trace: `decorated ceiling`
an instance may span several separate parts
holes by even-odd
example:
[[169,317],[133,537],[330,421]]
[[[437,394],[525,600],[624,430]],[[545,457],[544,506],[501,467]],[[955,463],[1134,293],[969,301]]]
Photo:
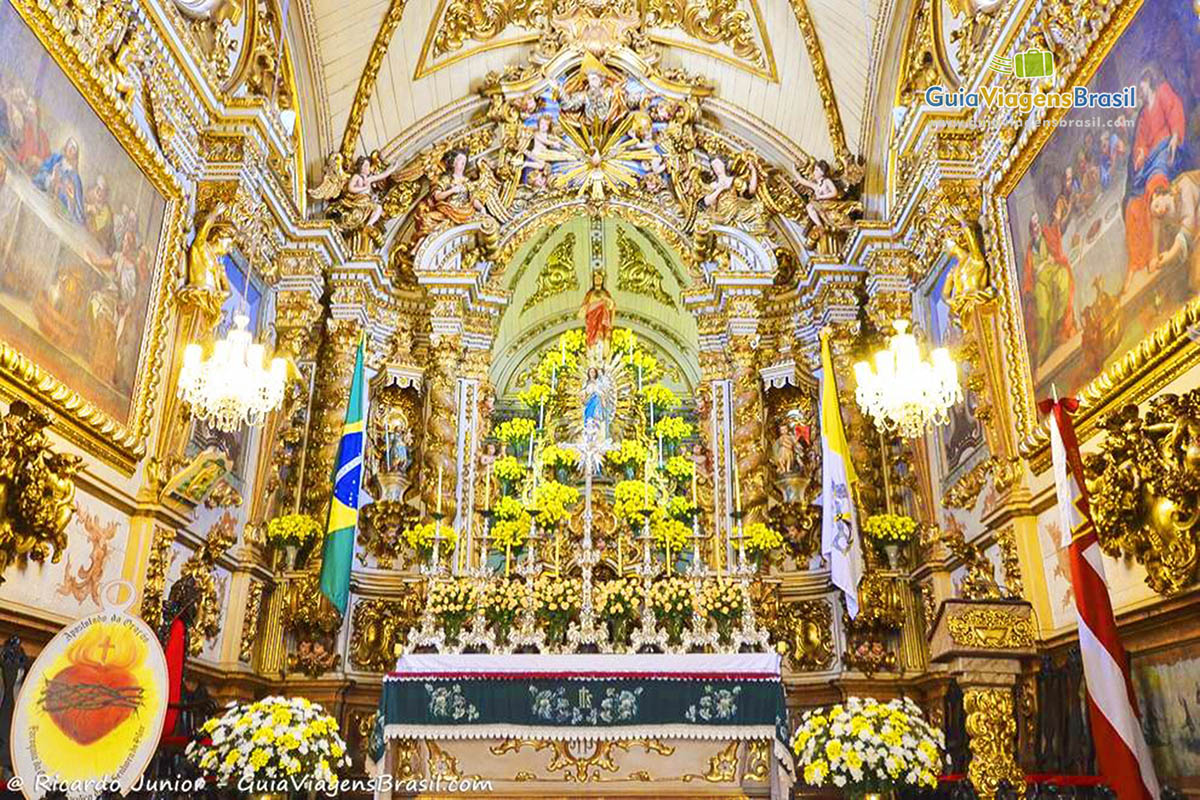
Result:
[[389,152],[424,143],[467,118],[482,103],[476,92],[483,77],[526,62],[540,50],[553,52],[565,28],[581,36],[620,38],[628,31],[638,40],[660,47],[660,69],[667,73],[680,68],[703,76],[715,88],[712,112],[742,129],[745,136],[774,140],[792,156],[833,159],[843,152],[860,152],[870,89],[872,37],[882,0],[658,0],[594,4],[606,10],[602,32],[577,23],[589,14],[587,2],[575,4],[559,0],[311,0],[304,4],[317,121],[319,154],[338,148],[360,152]]

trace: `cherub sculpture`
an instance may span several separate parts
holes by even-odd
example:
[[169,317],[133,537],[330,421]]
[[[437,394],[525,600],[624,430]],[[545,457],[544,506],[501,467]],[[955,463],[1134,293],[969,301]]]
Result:
[[384,212],[383,205],[374,195],[376,185],[388,178],[399,167],[399,162],[381,171],[374,171],[378,155],[360,157],[352,174],[344,169],[344,158],[341,153],[334,153],[329,157],[322,182],[317,188],[309,191],[311,197],[329,202],[328,213],[342,232],[353,237],[358,251],[366,250],[381,235],[374,227]]

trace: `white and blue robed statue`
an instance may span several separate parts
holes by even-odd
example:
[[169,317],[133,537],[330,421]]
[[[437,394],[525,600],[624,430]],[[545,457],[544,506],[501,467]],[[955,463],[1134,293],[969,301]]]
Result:
[[583,412],[584,430],[597,431],[601,440],[607,440],[615,413],[616,401],[616,392],[614,383],[608,373],[596,367],[589,367],[587,377],[583,388],[584,406]]

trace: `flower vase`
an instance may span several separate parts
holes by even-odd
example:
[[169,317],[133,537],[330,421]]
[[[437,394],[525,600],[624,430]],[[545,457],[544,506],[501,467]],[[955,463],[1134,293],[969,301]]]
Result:
[[675,456],[678,454],[679,442],[671,439],[664,440],[663,445],[666,457],[670,458]]
[[527,458],[530,441],[527,439],[512,439],[509,444],[512,455],[519,461]]
[[615,645],[626,645],[628,642],[630,621],[628,617],[618,616],[609,619],[610,637],[610,641]]
[[445,644],[453,646],[458,646],[463,620],[447,618],[443,620],[443,631],[445,635]]
[[626,480],[635,480],[637,476],[637,464],[633,462],[629,462],[623,465],[624,473]]
[[552,621],[547,622],[546,633],[546,638],[547,644],[557,647],[561,646],[565,641],[566,635],[567,623],[563,621]]
[[499,487],[501,496],[507,496],[511,495],[513,487],[513,482],[511,479],[501,478],[499,480]]
[[564,464],[560,464],[555,466],[554,470],[556,481],[563,484],[569,484],[571,479],[571,466]]
[[293,543],[285,544],[285,561],[286,569],[291,571],[296,569],[296,563],[299,550],[299,546]]
[[895,570],[899,569],[901,547],[900,543],[889,542],[883,545],[884,553],[890,569]]
[[664,627],[668,635],[668,644],[672,646],[679,645],[682,641],[683,619],[672,617],[665,621]]
[[734,623],[732,619],[717,619],[716,624],[719,644],[724,647],[728,647],[732,644]]

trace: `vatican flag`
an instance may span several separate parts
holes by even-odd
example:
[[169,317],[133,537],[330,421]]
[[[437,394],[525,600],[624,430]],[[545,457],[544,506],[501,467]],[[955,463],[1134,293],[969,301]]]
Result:
[[853,489],[857,479],[852,463],[841,417],[828,334],[822,331],[821,338],[822,377],[821,382],[821,427],[823,466],[822,487],[822,553],[830,565],[832,582],[844,592],[847,611],[852,619],[858,614],[858,585],[863,573],[863,558],[858,534]]
[[366,393],[364,370],[365,336],[359,338],[349,400],[335,464],[329,514],[324,542],[320,580],[320,588],[331,604],[344,615],[348,604],[350,577],[362,478],[365,437]]

